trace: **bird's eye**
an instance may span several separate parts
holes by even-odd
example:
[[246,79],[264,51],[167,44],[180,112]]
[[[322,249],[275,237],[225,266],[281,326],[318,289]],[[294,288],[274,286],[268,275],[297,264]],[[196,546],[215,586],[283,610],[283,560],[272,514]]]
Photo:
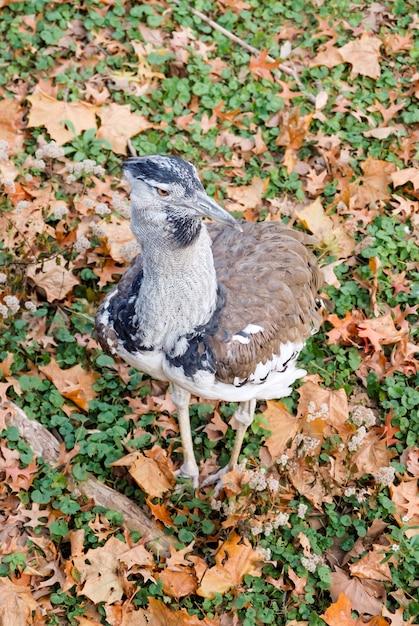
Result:
[[166,190],[161,188],[157,188],[157,191],[160,196],[164,197],[169,195],[169,191]]

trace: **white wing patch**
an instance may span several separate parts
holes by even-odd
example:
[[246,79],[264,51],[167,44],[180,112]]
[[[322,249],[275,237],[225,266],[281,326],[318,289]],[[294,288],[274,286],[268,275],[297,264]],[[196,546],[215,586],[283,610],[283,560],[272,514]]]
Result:
[[286,342],[285,344],[281,344],[279,354],[274,354],[270,359],[265,362],[258,362],[253,372],[248,378],[242,379],[238,377],[235,378],[233,384],[238,387],[248,383],[256,384],[260,384],[264,382],[272,372],[283,373],[291,369],[295,369],[295,365],[301,350],[304,344],[300,343]]
[[237,341],[243,344],[248,344],[250,341],[250,336],[259,332],[263,332],[263,327],[255,324],[248,324],[245,328],[232,336],[232,341]]

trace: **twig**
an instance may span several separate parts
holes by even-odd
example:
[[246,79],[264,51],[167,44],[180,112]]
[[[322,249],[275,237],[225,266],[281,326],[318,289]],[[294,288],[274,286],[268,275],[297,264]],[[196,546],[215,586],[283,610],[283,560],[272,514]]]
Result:
[[[258,55],[260,54],[260,50],[251,45],[233,33],[229,31],[200,11],[194,8],[190,8],[190,11],[196,16],[213,28],[221,33],[229,39],[253,54]],[[315,103],[316,99],[313,95],[306,92],[304,86],[298,76],[297,71],[293,68],[280,62],[277,69],[290,76],[294,79],[302,93],[310,102]],[[277,62],[274,58],[269,55],[267,55],[266,59],[271,62]],[[180,0],[173,0],[178,5]]]
[[[138,531],[144,539],[150,549],[157,554],[169,554],[170,545],[174,545],[174,540],[164,534],[154,521],[147,517],[142,509],[127,497],[102,483],[90,475],[86,480],[77,482],[69,479],[69,487],[76,497],[83,496],[93,500],[96,505],[117,511],[122,514],[126,525],[129,529]],[[60,452],[59,442],[47,429],[38,422],[29,418],[24,411],[12,402],[7,402],[0,408],[5,410],[7,424],[16,427],[21,436],[31,447],[37,457],[41,457],[52,466],[57,466]]]

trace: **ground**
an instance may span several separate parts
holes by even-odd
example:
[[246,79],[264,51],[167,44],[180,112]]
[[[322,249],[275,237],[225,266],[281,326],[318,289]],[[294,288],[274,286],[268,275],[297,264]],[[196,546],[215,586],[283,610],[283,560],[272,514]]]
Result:
[[[413,580],[418,556],[417,523],[418,432],[414,319],[418,294],[417,247],[419,172],[415,167],[418,113],[417,16],[413,0],[350,2],[346,0],[225,0],[132,2],[88,0],[74,3],[0,0],[0,173],[3,195],[0,204],[0,300],[1,492],[0,623],[24,624],[250,626],[263,624],[400,626],[413,623],[418,607]],[[173,405],[164,386],[102,353],[95,339],[92,322],[99,303],[137,253],[129,228],[127,191],[121,180],[121,158],[134,154],[175,153],[196,163],[208,192],[235,215],[248,220],[280,220],[313,234],[331,308],[319,333],[307,343],[301,361],[309,373],[288,399],[260,403],[241,455],[243,470],[229,474],[217,498],[211,488],[194,492],[188,481],[175,483],[174,473],[181,463],[180,439]],[[230,421],[235,405],[196,401],[191,408],[194,442],[203,477],[226,463],[235,434]],[[171,554],[155,553],[119,514],[75,493],[89,474],[131,498],[172,540]],[[29,439],[10,420],[16,405],[54,435],[62,448],[55,466],[33,454]],[[203,14],[240,40],[231,39],[202,18]]]

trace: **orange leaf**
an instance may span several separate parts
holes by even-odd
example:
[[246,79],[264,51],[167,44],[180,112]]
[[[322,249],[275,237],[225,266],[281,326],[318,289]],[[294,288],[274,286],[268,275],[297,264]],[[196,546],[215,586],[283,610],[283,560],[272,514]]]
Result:
[[352,75],[363,75],[375,79],[380,76],[380,67],[379,62],[381,42],[379,38],[364,33],[360,39],[349,42],[338,50],[344,61],[352,64]]
[[268,400],[266,409],[263,415],[268,423],[268,428],[272,433],[266,438],[265,443],[274,462],[281,454],[285,450],[287,442],[294,437],[297,432],[299,424],[299,419],[288,412],[284,404],[278,401]]
[[354,626],[357,622],[352,618],[351,611],[351,603],[344,593],[340,593],[336,602],[330,605],[323,615],[321,616],[328,626]]
[[97,137],[108,141],[112,147],[113,151],[119,154],[126,154],[128,140],[132,137],[152,127],[152,124],[143,116],[137,113],[132,113],[129,105],[122,105],[113,103],[108,106],[100,108],[97,114],[101,120],[101,125],[97,133]]
[[177,599],[191,594],[196,592],[197,582],[193,567],[185,567],[178,571],[167,568],[160,573],[159,572],[158,578],[162,583],[164,592],[168,595]]
[[72,290],[75,285],[79,284],[79,281],[70,270],[65,267],[67,262],[61,255],[57,257],[28,266],[27,272],[27,276],[32,279],[36,286],[41,288],[45,291],[48,302],[52,302],[55,300],[62,300]]
[[48,365],[39,367],[40,371],[56,386],[61,395],[71,400],[83,410],[87,410],[90,401],[96,397],[96,393],[93,388],[93,385],[96,381],[99,375],[93,372],[88,372],[81,367],[81,365],[76,365],[67,369],[61,369],[54,358]]

